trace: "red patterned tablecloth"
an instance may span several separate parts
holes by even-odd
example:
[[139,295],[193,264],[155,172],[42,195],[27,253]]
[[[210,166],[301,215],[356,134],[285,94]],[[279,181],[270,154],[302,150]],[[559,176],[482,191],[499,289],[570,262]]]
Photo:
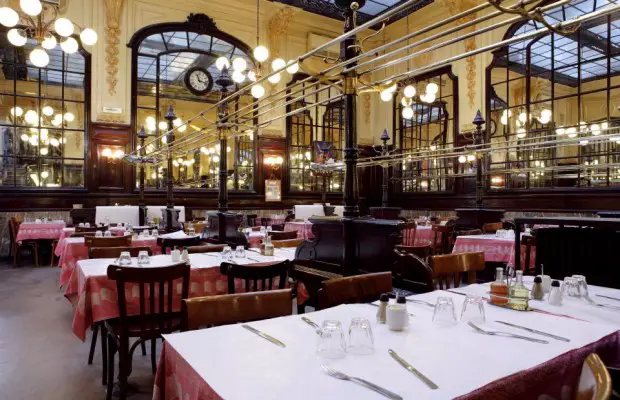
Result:
[[297,231],[298,238],[310,240],[315,238],[312,232],[312,222],[286,222],[284,228],[284,232],[293,231]]
[[[74,270],[75,270],[77,261],[85,259],[88,259],[88,250],[84,243],[84,238],[66,238],[57,246],[57,254],[59,254],[59,266],[61,270],[59,282],[59,286],[62,287],[68,282]],[[161,254],[161,248],[157,244],[157,238],[134,238],[131,243],[131,247],[149,246],[152,250],[153,254]]]
[[253,232],[250,232],[248,240],[250,249],[251,248],[260,248],[263,241],[266,235],[260,232],[256,232],[252,231]]
[[407,246],[426,246],[432,244],[433,237],[432,226],[419,226],[415,229],[403,229],[403,244]]
[[[515,259],[514,244],[514,239],[504,238],[499,238],[494,235],[474,235],[470,236],[461,236],[457,237],[452,251],[453,254],[459,253],[476,252],[484,252],[485,257],[485,261],[494,262],[503,262],[510,266],[514,266]],[[535,267],[535,258],[536,248],[532,247],[530,253],[530,267]],[[525,246],[521,246],[521,257],[522,269],[524,269],[525,263],[525,254],[526,250]]]
[[66,225],[65,222],[52,222],[46,223],[26,222],[22,222],[19,227],[16,237],[16,241],[19,242],[25,240],[50,239],[59,239]]

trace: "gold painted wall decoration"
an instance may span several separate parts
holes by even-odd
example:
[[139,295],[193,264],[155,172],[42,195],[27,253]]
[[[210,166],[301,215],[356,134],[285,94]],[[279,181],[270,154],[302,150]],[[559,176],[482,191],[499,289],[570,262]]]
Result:
[[116,88],[118,81],[117,77],[119,60],[120,28],[120,18],[124,3],[124,0],[105,0],[105,38],[106,46],[105,50],[106,54],[106,81],[108,85],[108,92],[111,96],[116,94]]

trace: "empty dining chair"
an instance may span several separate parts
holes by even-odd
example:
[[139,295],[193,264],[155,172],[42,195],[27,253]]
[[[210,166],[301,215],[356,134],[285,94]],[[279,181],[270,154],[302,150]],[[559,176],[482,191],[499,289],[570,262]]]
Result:
[[295,239],[299,236],[298,235],[297,231],[289,231],[285,232],[281,231],[270,231],[272,232],[268,232],[268,236],[270,236],[272,240],[282,240]]
[[87,248],[96,247],[130,247],[132,242],[132,237],[129,235],[125,236],[113,236],[107,237],[85,236],[84,239],[84,243]]
[[204,244],[206,245],[193,246],[187,247],[188,253],[190,254],[201,253],[222,252],[226,246],[225,244],[216,245],[214,244]]
[[444,286],[448,290],[451,286],[455,288],[459,286],[462,278],[463,273],[467,273],[467,280],[468,284],[472,284],[476,282],[476,272],[484,270],[485,264],[484,252],[474,252],[472,253],[464,253],[444,255],[434,256],[431,257],[431,265],[436,282],[439,289],[444,290]]
[[89,259],[108,258],[118,258],[122,252],[129,252],[131,257],[137,257],[141,251],[146,251],[150,257],[152,254],[152,249],[147,246],[140,246],[138,247],[92,247],[88,248],[89,252]]
[[336,306],[341,304],[364,303],[370,302],[378,300],[381,294],[392,291],[392,272],[383,272],[337,278],[324,281],[318,293],[318,309],[323,309]]
[[227,276],[228,288],[228,293],[233,295],[236,291],[235,283],[237,279],[241,284],[240,289],[246,292],[255,292],[259,291],[272,290],[277,286],[277,290],[285,287],[292,263],[288,260],[276,263],[260,263],[249,265],[234,264],[226,262],[221,263],[220,270],[222,274]]

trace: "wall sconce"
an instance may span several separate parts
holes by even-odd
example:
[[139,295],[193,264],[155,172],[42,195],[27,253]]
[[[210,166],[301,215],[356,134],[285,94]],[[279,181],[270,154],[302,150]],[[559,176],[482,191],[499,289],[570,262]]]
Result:
[[101,155],[106,159],[107,163],[115,163],[119,160],[124,157],[125,154],[123,150],[121,149],[112,150],[111,148],[107,147],[102,150],[102,151]]
[[270,167],[275,171],[279,170],[283,163],[283,157],[279,156],[269,156],[264,159],[264,164]]

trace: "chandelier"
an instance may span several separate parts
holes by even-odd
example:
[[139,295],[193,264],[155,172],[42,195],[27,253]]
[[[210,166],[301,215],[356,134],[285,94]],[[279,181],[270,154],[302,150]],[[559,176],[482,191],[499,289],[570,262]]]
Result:
[[28,38],[34,39],[38,45],[30,52],[29,59],[36,67],[43,68],[49,64],[49,56],[46,50],[53,50],[57,44],[57,37],[60,37],[60,47],[67,54],[74,54],[79,48],[78,42],[72,37],[77,27],[82,45],[94,45],[97,41],[97,34],[92,28],[82,28],[65,18],[58,18],[58,3],[51,0],[20,0],[20,10],[17,11],[9,7],[0,7],[0,24],[10,29],[7,33],[7,37],[10,43],[17,47],[23,47],[27,42]]

